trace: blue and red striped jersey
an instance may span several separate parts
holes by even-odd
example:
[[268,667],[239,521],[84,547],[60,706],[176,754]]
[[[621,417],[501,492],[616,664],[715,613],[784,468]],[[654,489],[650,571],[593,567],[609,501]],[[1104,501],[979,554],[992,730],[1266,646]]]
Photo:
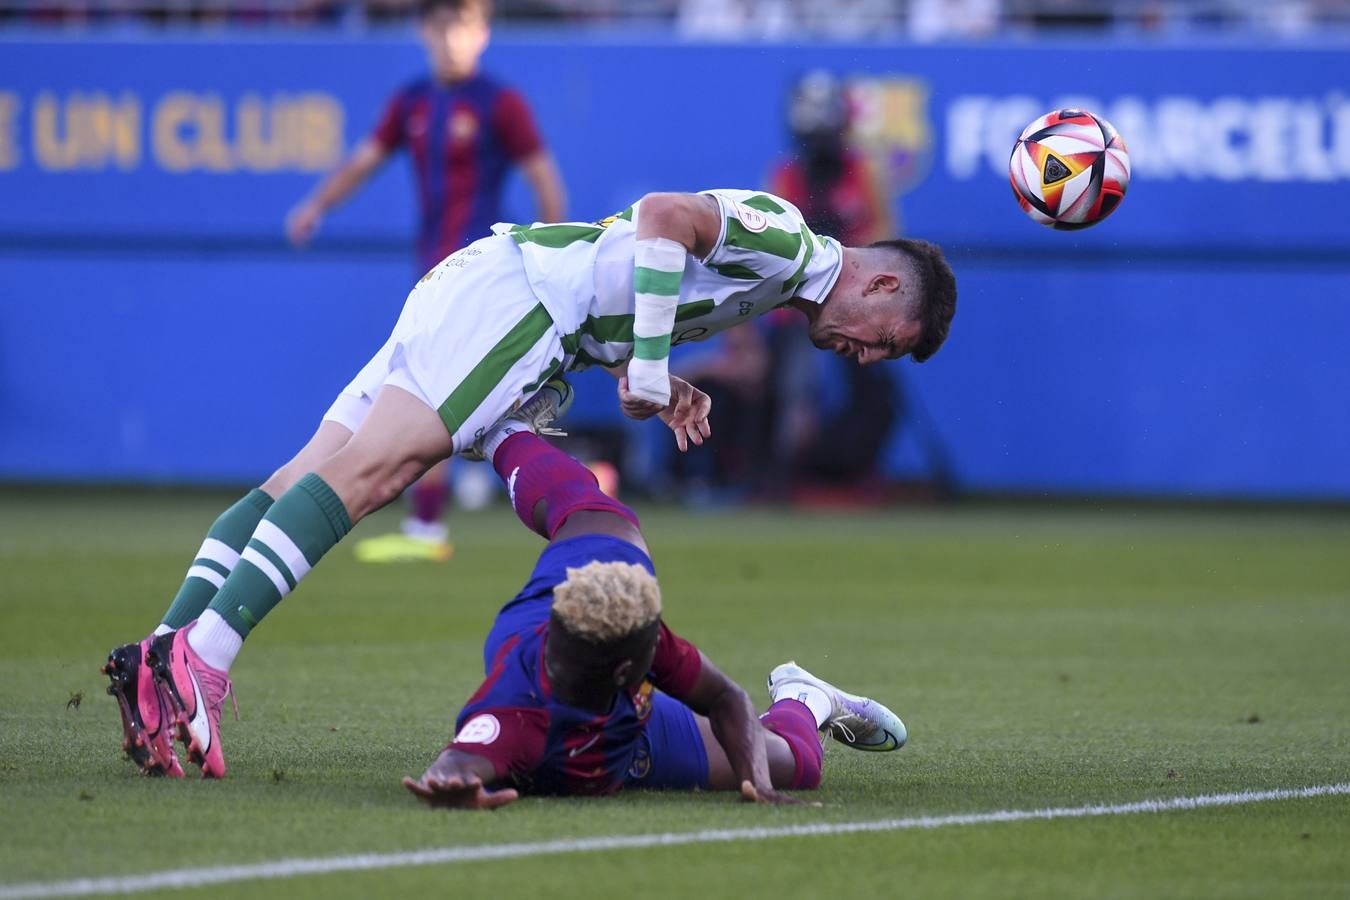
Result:
[[519,92],[481,74],[458,82],[444,83],[427,77],[401,88],[389,102],[371,137],[388,153],[406,147],[413,165],[419,197],[418,258],[423,270],[429,270],[443,258],[489,232],[492,225],[502,219],[500,204],[503,184],[510,166],[544,149],[527,102]]
[[635,562],[651,568],[650,559],[634,546],[610,537],[586,536],[553,544],[542,556],[529,585],[500,615],[487,643],[488,669],[486,679],[457,716],[455,737],[449,747],[487,758],[493,763],[498,779],[512,782],[525,793],[588,795],[613,793],[623,786],[651,711],[651,693],[656,688],[679,700],[686,697],[699,677],[702,663],[698,649],[661,624],[656,653],[647,678],[633,693],[620,692],[608,713],[600,715],[559,702],[554,695],[543,664],[553,586],[564,580],[567,565],[579,566],[593,560]]

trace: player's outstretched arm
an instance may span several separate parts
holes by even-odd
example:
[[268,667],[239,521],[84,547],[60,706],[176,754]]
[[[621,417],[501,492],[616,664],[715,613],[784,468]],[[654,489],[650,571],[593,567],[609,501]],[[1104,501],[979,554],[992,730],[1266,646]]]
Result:
[[348,159],[322,181],[316,190],[289,213],[286,222],[287,236],[295,246],[304,246],[312,238],[326,213],[345,199],[370,177],[388,157],[389,151],[372,137],[361,143]]
[[643,197],[637,208],[634,259],[634,341],[633,356],[628,368],[628,389],[635,398],[650,404],[649,416],[667,407],[671,400],[668,360],[681,279],[687,255],[705,256],[712,250],[720,233],[721,217],[717,202],[710,197],[688,194],[654,193]]
[[448,808],[490,810],[507,804],[518,798],[518,792],[511,787],[493,791],[486,788],[496,777],[494,765],[488,759],[451,748],[446,748],[419,779],[403,778],[403,784],[409,791],[434,808]]
[[702,654],[700,673],[692,689],[682,700],[691,709],[707,717],[717,740],[722,747],[741,786],[741,798],[748,801],[780,804],[801,802],[795,798],[774,791],[770,773],[764,731],[756,715],[752,701],[745,690],[716,668],[706,656]]
[[560,172],[552,155],[544,149],[520,161],[519,166],[522,174],[534,194],[539,221],[546,222],[560,222],[564,220],[566,204],[566,192]]

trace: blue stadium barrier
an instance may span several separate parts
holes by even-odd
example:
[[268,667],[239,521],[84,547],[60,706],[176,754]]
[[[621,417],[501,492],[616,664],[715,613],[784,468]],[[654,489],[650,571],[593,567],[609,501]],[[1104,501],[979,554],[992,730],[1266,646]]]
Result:
[[[597,219],[650,190],[759,185],[786,144],[781,98],[807,67],[831,68],[856,82],[867,145],[887,164],[906,231],[944,244],[961,280],[960,310],[949,346],[929,364],[896,368],[924,412],[925,437],[945,446],[955,479],[968,490],[1350,499],[1350,357],[1341,351],[1350,326],[1350,55],[1344,48],[1044,43],[968,46],[708,45],[499,32],[485,64],[526,92],[564,171],[576,219]],[[412,281],[410,172],[397,161],[328,222],[314,249],[296,253],[283,242],[282,216],[372,126],[393,87],[421,72],[421,52],[411,39],[282,38],[218,32],[202,37],[0,38],[0,479],[226,481],[259,477],[303,442],[334,393],[384,338]],[[1013,136],[1039,112],[1080,104],[1111,118],[1130,146],[1135,180],[1122,208],[1101,227],[1067,235],[1038,227],[1016,210],[1005,176]],[[609,383],[587,379],[581,417],[604,422],[614,417]],[[913,435],[899,433],[887,462],[898,473],[922,464]],[[517,220],[532,216],[526,190],[513,183],[508,206]],[[678,115],[651,107],[652,96],[671,97]]]

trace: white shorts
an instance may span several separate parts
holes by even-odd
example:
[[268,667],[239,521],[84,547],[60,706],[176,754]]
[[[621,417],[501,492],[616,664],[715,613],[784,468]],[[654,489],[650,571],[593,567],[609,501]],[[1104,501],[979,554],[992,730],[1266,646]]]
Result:
[[323,418],[358,431],[384,384],[393,385],[411,393],[438,412],[452,438],[454,453],[468,448],[489,427],[564,368],[566,358],[552,319],[530,289],[520,252],[510,235],[484,238],[444,259],[412,289],[389,339],[341,393]]

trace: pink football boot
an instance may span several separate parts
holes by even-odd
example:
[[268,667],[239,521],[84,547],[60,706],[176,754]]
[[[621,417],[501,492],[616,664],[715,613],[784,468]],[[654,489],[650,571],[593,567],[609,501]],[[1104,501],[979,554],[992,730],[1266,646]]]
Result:
[[173,749],[170,730],[174,719],[173,711],[163,693],[159,690],[145,656],[151,645],[153,635],[138,643],[127,644],[113,649],[101,671],[111,680],[107,692],[118,700],[124,733],[123,750],[146,775],[182,777],[184,772]]
[[147,655],[156,680],[166,695],[172,710],[178,738],[185,746],[189,761],[200,766],[203,778],[223,778],[226,771],[220,739],[219,724],[224,698],[232,692],[231,682],[225,672],[208,665],[193,651],[187,639],[192,623],[173,633],[164,635],[154,641]]

